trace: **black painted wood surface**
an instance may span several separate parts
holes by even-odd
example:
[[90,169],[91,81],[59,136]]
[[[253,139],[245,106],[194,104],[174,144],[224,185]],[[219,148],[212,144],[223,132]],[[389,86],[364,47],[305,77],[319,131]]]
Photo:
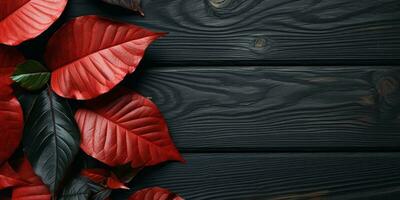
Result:
[[80,15],[95,14],[145,26],[154,30],[168,31],[169,35],[155,42],[147,52],[139,71],[125,80],[124,84],[151,98],[164,114],[169,124],[172,136],[187,160],[187,164],[171,163],[144,170],[131,184],[132,189],[126,192],[118,191],[113,194],[113,200],[124,199],[137,189],[149,186],[162,186],[177,192],[189,200],[270,200],[305,200],[328,199],[340,200],[357,199],[395,200],[400,198],[400,14],[400,1],[396,0],[175,0],[142,0],[146,17],[140,17],[129,11],[103,3],[99,0],[69,0],[66,11],[56,25],[37,39],[23,44],[20,49],[30,58],[40,59],[47,39],[67,20]]
[[194,64],[190,61],[202,61],[206,63],[210,61],[230,61],[251,60],[256,61],[321,60],[347,60],[351,59],[362,60],[384,60],[399,59],[400,53],[400,1],[394,0],[278,0],[142,0],[145,17],[138,16],[129,11],[109,6],[96,0],[71,0],[66,14],[68,18],[81,15],[96,14],[145,26],[157,30],[170,32],[168,36],[156,42],[150,50],[147,59],[158,61]]
[[337,151],[386,150],[393,149],[400,150],[400,70],[396,67],[334,67],[330,66],[312,67],[206,67],[186,66],[184,67],[169,67],[149,68],[128,79],[124,84],[136,89],[144,95],[151,98],[160,108],[167,120],[171,131],[179,148],[185,151],[292,151]]
[[[399,154],[387,153],[272,153],[232,153],[228,154],[224,153],[204,154],[194,153],[196,154],[183,154],[188,161],[186,165],[178,163],[169,163],[165,165],[149,169],[140,174],[131,184],[133,190],[149,186],[159,185],[174,190],[189,199],[202,200],[322,200],[328,199],[341,200],[353,199],[362,200],[396,200],[400,195],[400,163]],[[119,193],[118,199],[123,199],[131,192]]]

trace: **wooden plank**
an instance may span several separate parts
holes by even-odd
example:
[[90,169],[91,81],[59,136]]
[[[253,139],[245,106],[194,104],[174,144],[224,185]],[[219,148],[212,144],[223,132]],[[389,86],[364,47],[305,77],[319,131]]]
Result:
[[185,151],[258,151],[292,150],[307,151],[318,150],[337,151],[386,150],[400,149],[400,69],[395,67],[230,67],[187,67],[152,68],[139,72],[124,83],[152,99],[158,105],[168,122],[172,134],[178,146]]
[[249,60],[268,61],[319,60],[324,61],[330,59],[330,63],[348,59],[363,60],[383,60],[400,59],[400,0],[362,0],[358,1],[350,0],[285,0],[281,1],[267,0],[203,0],[142,0],[146,16],[140,17],[131,12],[93,0],[70,0],[66,14],[66,18],[89,14],[96,14],[145,26],[157,30],[167,31],[171,34],[157,42],[150,48],[146,59],[159,62],[175,62],[182,63],[186,61],[232,61]]
[[221,200],[293,200],[329,199],[346,200],[351,199],[370,200],[397,199],[400,194],[400,153],[306,153],[296,154],[274,153],[270,154],[258,153],[247,154],[239,153],[230,154],[184,154],[188,164],[172,163],[146,170],[139,175],[131,184],[132,190],[124,193],[118,192],[118,199],[126,199],[130,192],[140,188],[154,186],[166,187],[182,195],[187,199],[202,200],[216,199]]

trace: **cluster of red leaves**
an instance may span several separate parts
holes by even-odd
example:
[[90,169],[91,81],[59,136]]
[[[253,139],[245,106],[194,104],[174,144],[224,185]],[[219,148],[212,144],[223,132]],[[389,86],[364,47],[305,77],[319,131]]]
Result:
[[51,194],[48,188],[34,172],[28,160],[24,157],[11,164],[7,162],[2,165],[0,169],[0,189],[12,188],[12,200],[22,200],[26,199],[33,200],[51,200]]
[[4,163],[11,155],[17,148],[20,142],[22,136],[23,126],[23,116],[21,107],[18,101],[14,95],[11,87],[12,81],[10,77],[14,70],[16,64],[20,63],[24,60],[23,56],[18,53],[14,48],[8,47],[0,46],[0,120],[2,132],[0,142],[0,164]]
[[40,1],[36,0],[1,0],[0,5],[1,12],[0,13],[0,43],[15,46],[26,40],[34,38],[50,27],[53,23],[62,13],[67,3],[67,0],[44,0]]
[[124,183],[119,180],[119,179],[114,173],[107,170],[105,169],[97,168],[95,169],[85,169],[81,171],[81,175],[87,178],[96,183],[106,187],[110,189],[129,189]]
[[[85,153],[111,167],[129,164],[134,169],[155,165],[168,160],[183,161],[169,134],[166,122],[154,103],[137,93],[121,87],[116,87],[127,75],[133,73],[144,55],[146,48],[164,33],[156,33],[134,25],[117,22],[95,16],[82,16],[74,19],[67,23],[54,34],[49,41],[45,55],[46,66],[51,72],[51,90],[62,97],[80,100],[89,100],[75,112],[75,119],[80,131],[80,147]],[[15,95],[10,77],[18,64],[24,62],[24,58],[16,49],[4,45],[15,46],[26,40],[34,38],[50,27],[61,14],[67,4],[67,0],[1,0],[0,5],[0,44],[0,73],[0,151],[0,190],[10,188],[12,200],[32,199],[44,200],[56,197],[60,187],[49,191],[46,180],[36,174],[36,166],[32,167],[29,160],[29,156],[12,156],[18,148],[23,134],[24,118],[21,106]],[[110,189],[127,189],[124,183],[113,173],[105,169],[83,169],[80,174],[95,183]],[[182,198],[165,189],[156,187],[140,190],[131,196],[129,200],[182,200]]]
[[147,188],[139,191],[132,195],[128,200],[155,200],[153,199],[162,200],[184,200],[183,198],[175,194],[174,194],[168,190],[158,187],[155,187],[151,188]]

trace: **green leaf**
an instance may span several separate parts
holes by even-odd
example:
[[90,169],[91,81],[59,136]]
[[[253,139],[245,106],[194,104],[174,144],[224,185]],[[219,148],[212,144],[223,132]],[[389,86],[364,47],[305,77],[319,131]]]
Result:
[[63,189],[63,190],[59,196],[59,200],[88,200],[91,194],[91,191],[89,185],[88,186],[89,182],[90,181],[85,178],[81,177],[77,177],[70,181]]
[[67,184],[65,186],[59,196],[59,200],[89,200],[87,199],[96,200],[103,200],[107,199],[110,195],[112,191],[112,190],[106,188],[100,185],[95,183],[84,177],[80,176],[78,176],[72,180]]
[[93,200],[104,200],[108,198],[111,194],[112,190],[95,183],[94,182],[89,180],[88,185],[88,186],[91,190],[92,193],[91,198]]
[[26,94],[19,98],[23,107],[26,118],[24,130],[23,143],[23,147],[33,167],[36,174],[39,175],[44,183],[49,186],[50,191],[54,194],[56,192],[68,169],[71,165],[79,149],[80,134],[75,122],[71,109],[66,99],[61,98],[51,91],[52,90],[48,88],[37,94]]
[[34,60],[28,60],[23,63],[18,65],[17,66],[15,71],[11,77],[17,84],[26,89],[32,91],[38,90],[42,88],[47,83],[49,79],[51,74],[50,73],[42,64]]

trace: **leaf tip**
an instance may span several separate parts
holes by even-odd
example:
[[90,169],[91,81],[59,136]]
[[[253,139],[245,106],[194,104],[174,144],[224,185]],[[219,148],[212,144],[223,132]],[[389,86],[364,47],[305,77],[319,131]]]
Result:
[[163,37],[169,34],[169,32],[157,32],[156,35],[160,37]]
[[124,185],[123,187],[122,185],[120,189],[129,190],[130,190],[130,188]]
[[182,155],[183,154],[179,154],[181,153],[176,149],[172,155],[170,156],[172,157],[171,160],[179,162],[183,164],[186,164],[187,162]]
[[182,155],[180,155],[180,158],[176,161],[178,161],[183,164],[186,164],[187,162],[188,161],[184,159]]
[[141,10],[138,10],[139,14],[143,17],[146,15],[144,14],[143,10],[139,9]]

